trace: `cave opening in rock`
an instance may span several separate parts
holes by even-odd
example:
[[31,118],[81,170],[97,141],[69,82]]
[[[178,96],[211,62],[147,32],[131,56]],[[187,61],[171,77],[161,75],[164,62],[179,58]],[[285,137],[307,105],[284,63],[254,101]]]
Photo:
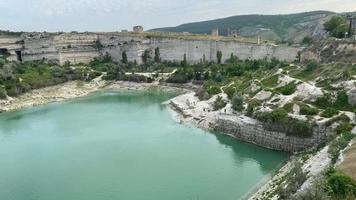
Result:
[[22,61],[22,55],[21,51],[15,51],[17,57],[17,61],[23,62]]
[[6,57],[10,55],[9,51],[7,50],[9,49],[4,48],[0,48],[0,57]]

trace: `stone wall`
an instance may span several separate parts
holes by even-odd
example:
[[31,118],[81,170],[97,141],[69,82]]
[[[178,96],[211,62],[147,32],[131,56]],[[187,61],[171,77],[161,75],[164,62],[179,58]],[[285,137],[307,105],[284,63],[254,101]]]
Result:
[[0,37],[0,48],[9,48],[12,55],[16,55],[15,51],[21,52],[22,60],[26,61],[43,59],[56,60],[62,64],[68,61],[75,63],[81,62],[87,63],[94,58],[107,53],[112,56],[114,61],[118,61],[122,59],[122,54],[125,50],[129,61],[135,61],[140,64],[142,61],[142,56],[145,50],[149,50],[153,56],[155,48],[159,47],[162,60],[175,61],[180,62],[185,54],[189,63],[197,63],[201,61],[205,58],[206,61],[216,61],[216,55],[217,51],[222,51],[224,60],[228,59],[232,53],[242,59],[266,59],[276,58],[280,60],[293,61],[297,58],[299,48],[266,44],[259,45],[257,44],[233,41],[197,40],[182,39],[170,37],[146,37],[140,34],[132,35],[124,35],[108,33],[84,33],[80,34],[76,33],[50,34],[42,33],[27,33],[18,38],[7,38],[3,36]]
[[292,136],[288,136],[284,133],[269,131],[265,129],[261,123],[253,119],[239,116],[221,115],[217,120],[214,129],[217,131],[231,135],[237,138],[247,142],[253,143],[257,145],[277,150],[281,150],[291,152],[295,152],[307,149],[308,148],[314,147],[326,141],[327,135],[327,130],[321,125],[315,128],[314,131],[313,136],[308,138],[304,138]]

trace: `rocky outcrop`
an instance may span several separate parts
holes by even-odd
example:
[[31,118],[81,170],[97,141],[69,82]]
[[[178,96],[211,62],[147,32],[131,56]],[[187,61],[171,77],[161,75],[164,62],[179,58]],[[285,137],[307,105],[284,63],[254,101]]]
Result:
[[252,118],[233,112],[230,104],[221,110],[217,111],[213,111],[212,105],[214,101],[214,97],[207,101],[201,101],[192,93],[181,95],[170,100],[171,107],[182,115],[180,119],[181,122],[190,123],[201,128],[212,130],[235,137],[241,140],[271,149],[280,150],[291,152],[296,152],[317,146],[325,142],[329,133],[329,129],[321,123],[315,126],[311,137],[300,137],[288,135],[286,133],[270,131],[265,128],[262,123]]
[[304,150],[309,148],[317,146],[322,143],[326,141],[327,135],[327,129],[321,125],[314,128],[314,132],[312,137],[303,138],[303,137],[290,136],[285,133],[270,131],[266,130],[261,123],[254,119],[245,116],[223,115],[219,115],[215,125],[214,130],[231,135],[241,140],[272,149],[293,152]]

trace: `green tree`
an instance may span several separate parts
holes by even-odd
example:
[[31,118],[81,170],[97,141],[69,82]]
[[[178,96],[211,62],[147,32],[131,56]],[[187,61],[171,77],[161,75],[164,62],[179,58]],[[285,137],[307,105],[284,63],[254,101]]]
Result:
[[122,54],[122,63],[127,64],[128,63],[128,59],[127,56],[126,51],[123,51]]
[[304,37],[302,43],[306,45],[311,45],[313,43],[313,39],[314,38],[308,36]]
[[235,111],[239,111],[240,112],[244,109],[243,104],[243,99],[242,95],[241,95],[237,93],[235,93],[232,99],[232,107]]
[[160,53],[159,47],[158,47],[156,48],[155,49],[155,53],[154,60],[156,63],[160,63],[161,62]]
[[144,64],[147,64],[150,58],[151,58],[150,53],[150,51],[149,50],[145,50],[142,56],[142,60]]
[[183,57],[183,61],[181,63],[182,67],[186,67],[187,65],[187,61],[186,54],[184,54]]
[[222,58],[222,51],[217,51],[217,63],[220,64],[221,64]]
[[345,36],[345,32],[346,34],[348,28],[347,21],[344,17],[338,16],[333,16],[330,20],[325,23],[324,26],[325,30],[329,32],[331,36],[339,38],[343,38]]

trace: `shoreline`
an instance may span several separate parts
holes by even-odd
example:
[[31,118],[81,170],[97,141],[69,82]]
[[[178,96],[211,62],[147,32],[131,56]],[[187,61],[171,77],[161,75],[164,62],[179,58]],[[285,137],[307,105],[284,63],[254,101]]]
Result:
[[161,85],[157,82],[149,83],[141,83],[118,81],[107,81],[101,80],[101,77],[100,77],[89,82],[77,81],[72,81],[53,86],[32,90],[28,92],[17,97],[9,97],[6,99],[0,100],[0,113],[8,112],[47,104],[51,103],[64,101],[86,96],[92,93],[105,90],[119,91],[122,90],[134,90],[141,91],[153,89],[157,89],[165,91],[169,91],[183,93],[189,92],[190,90],[186,88],[180,88],[172,86],[166,85]]
[[[219,116],[227,114],[237,114],[233,112],[230,104],[228,104],[225,110],[212,111],[212,107],[216,97],[211,98],[210,101],[200,102],[193,91],[194,86],[190,85],[178,85],[183,87],[178,87],[175,85],[162,85],[158,82],[148,83],[141,83],[118,81],[103,81],[100,77],[89,82],[73,81],[57,85],[34,90],[14,98],[9,98],[5,100],[0,100],[0,113],[14,111],[18,110],[56,102],[60,102],[90,95],[95,92],[108,90],[111,91],[143,91],[153,89],[165,91],[177,92],[181,94],[163,103],[172,111],[172,118],[179,123],[187,124],[209,131],[213,131],[219,117]],[[244,199],[262,199],[266,193],[270,192],[276,188],[274,184],[277,180],[284,176],[291,168],[291,158],[289,158],[277,169],[247,193],[244,197]],[[243,140],[234,136],[233,134],[223,133],[235,139]],[[310,166],[314,166],[318,163],[313,162],[308,164]],[[192,111],[191,107],[197,107],[198,109]]]

